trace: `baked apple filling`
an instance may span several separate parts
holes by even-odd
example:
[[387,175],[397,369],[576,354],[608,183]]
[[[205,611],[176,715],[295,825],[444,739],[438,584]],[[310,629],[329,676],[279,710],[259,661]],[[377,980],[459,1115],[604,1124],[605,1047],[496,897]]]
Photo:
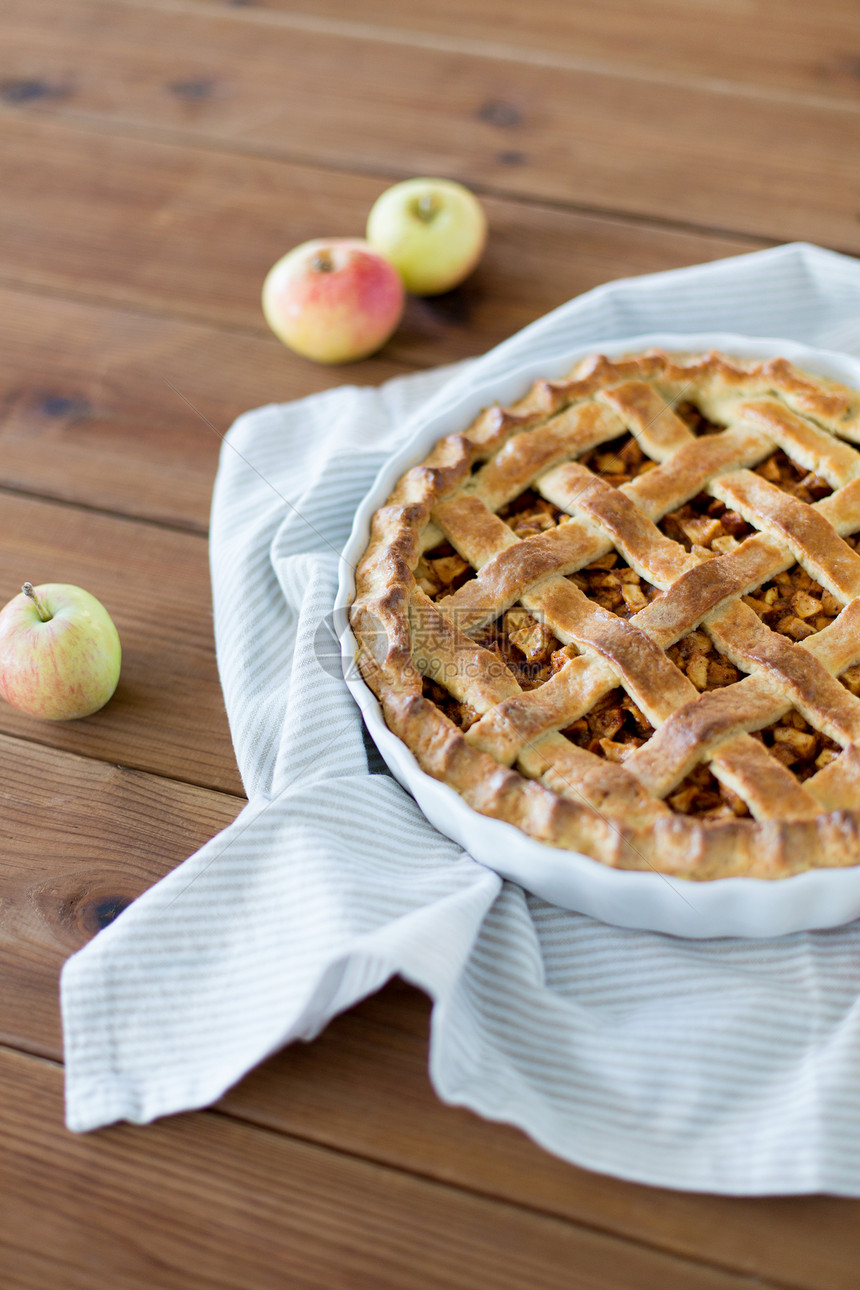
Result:
[[664,516],[659,526],[666,536],[684,546],[687,551],[696,551],[701,555],[714,556],[725,554],[735,549],[747,537],[755,531],[736,511],[729,509],[720,501],[702,492],[677,510],[669,512]]
[[531,690],[544,683],[553,673],[552,655],[561,649],[561,643],[550,630],[520,606],[514,606],[494,621],[472,634],[471,638],[478,644],[498,655],[513,674],[523,690]]
[[475,577],[476,573],[470,564],[459,555],[449,543],[442,542],[419,558],[414,574],[416,582],[432,601],[451,594],[466,582]]
[[660,594],[659,590],[639,575],[615,552],[610,552],[567,577],[591,600],[621,617],[629,618],[643,608],[653,599]]
[[542,497],[532,489],[528,489],[512,501],[498,511],[498,517],[506,523],[520,539],[525,540],[555,527],[569,518],[567,514]]
[[719,653],[708,635],[700,629],[689,633],[666,651],[668,656],[700,692],[709,691],[740,681],[743,675],[737,667]]
[[579,460],[586,467],[609,483],[618,487],[655,468],[658,463],[652,460],[646,455],[633,435],[626,434],[598,446],[582,456]]
[[454,724],[464,731],[469,729],[480,716],[470,704],[458,700],[441,685],[425,676],[423,680],[423,696],[435,703]]
[[783,491],[809,504],[819,501],[831,494],[833,490],[827,481],[813,472],[808,472],[798,466],[781,450],[777,451],[754,468],[754,472]]
[[652,725],[625,691],[619,687],[609,692],[587,713],[561,732],[574,743],[590,752],[618,763],[649,739],[654,732]]
[[750,813],[744,800],[717,780],[707,764],[700,764],[682,780],[665,801],[675,813],[713,819],[749,817]]
[[681,401],[674,406],[673,411],[697,437],[719,433],[723,431],[726,427],[708,419],[693,401]]
[[802,641],[829,626],[839,614],[841,605],[832,594],[824,589],[799,565],[795,565],[790,570],[780,573],[757,590],[743,597],[742,602],[750,607],[770,629],[779,632],[794,641]]
[[798,711],[791,709],[777,722],[756,733],[756,737],[762,740],[772,755],[792,772],[799,780],[803,781],[822,769],[839,755],[841,748],[834,740],[811,727]]

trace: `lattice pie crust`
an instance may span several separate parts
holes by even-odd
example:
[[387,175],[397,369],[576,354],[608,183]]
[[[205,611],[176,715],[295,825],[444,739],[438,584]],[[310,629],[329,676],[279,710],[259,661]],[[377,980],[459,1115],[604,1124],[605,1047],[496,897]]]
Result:
[[776,879],[815,866],[852,865],[860,859],[860,561],[852,535],[860,529],[860,451],[860,398],[855,392],[794,368],[788,361],[744,362],[716,353],[692,357],[653,351],[619,360],[591,356],[560,381],[538,381],[519,403],[485,410],[464,432],[442,439],[424,461],[407,472],[373,519],[369,544],[358,567],[352,617],[362,675],[381,701],[386,722],[429,774],[451,786],[479,813],[509,822],[540,841],[586,854],[609,865],[708,879],[737,874]]

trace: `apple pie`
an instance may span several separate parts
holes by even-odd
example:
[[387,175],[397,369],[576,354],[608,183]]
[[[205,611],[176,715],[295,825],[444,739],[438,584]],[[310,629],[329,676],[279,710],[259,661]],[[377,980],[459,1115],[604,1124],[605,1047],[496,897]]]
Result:
[[425,772],[455,789],[475,811],[518,827],[536,840],[624,869],[651,869],[699,880],[735,875],[780,878],[814,867],[860,863],[860,552],[860,394],[780,360],[744,361],[720,354],[678,355],[656,350],[619,359],[593,355],[561,380],[539,380],[517,404],[486,409],[466,428],[439,441],[425,460],[405,473],[372,521],[369,542],[357,569],[351,617],[362,675],[379,699],[387,726],[407,745]]

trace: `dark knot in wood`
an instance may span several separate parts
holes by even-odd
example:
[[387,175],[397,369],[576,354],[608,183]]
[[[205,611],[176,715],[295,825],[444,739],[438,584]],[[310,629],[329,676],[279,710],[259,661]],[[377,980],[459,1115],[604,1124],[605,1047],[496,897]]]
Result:
[[479,110],[478,115],[479,119],[489,124],[505,129],[512,128],[521,124],[523,118],[522,111],[509,101],[492,99],[485,102]]

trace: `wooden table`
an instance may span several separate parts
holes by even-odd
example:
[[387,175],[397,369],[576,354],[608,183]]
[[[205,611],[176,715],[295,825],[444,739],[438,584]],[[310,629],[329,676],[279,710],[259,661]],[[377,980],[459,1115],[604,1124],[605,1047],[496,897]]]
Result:
[[[706,261],[798,238],[860,253],[860,13],[855,0],[530,0],[72,0],[4,0],[0,9],[0,489],[0,602],[25,580],[81,583],[106,602],[124,639],[124,672],[115,700],[98,716],[70,725],[40,724],[1,706],[0,927],[0,1284],[4,1290],[203,1290],[583,1287],[736,1290],[755,1285],[842,1290],[858,1285],[858,1202],[829,1198],[724,1199],[634,1186],[564,1165],[512,1130],[437,1103],[426,1074],[429,1004],[399,982],[335,1022],[313,1046],[295,1045],[252,1073],[215,1108],[141,1128],[119,1126],[79,1139],[63,1129],[57,977],[63,959],[236,814],[243,803],[214,662],[205,529],[220,437],[241,410],[351,381],[366,383],[481,352],[549,309],[607,279]],[[411,302],[402,329],[380,355],[351,369],[323,369],[290,355],[265,329],[257,300],[266,268],[292,245],[317,234],[361,234],[369,204],[391,181],[423,172],[460,178],[482,195],[492,228],[486,258],[469,284],[445,298]]]

